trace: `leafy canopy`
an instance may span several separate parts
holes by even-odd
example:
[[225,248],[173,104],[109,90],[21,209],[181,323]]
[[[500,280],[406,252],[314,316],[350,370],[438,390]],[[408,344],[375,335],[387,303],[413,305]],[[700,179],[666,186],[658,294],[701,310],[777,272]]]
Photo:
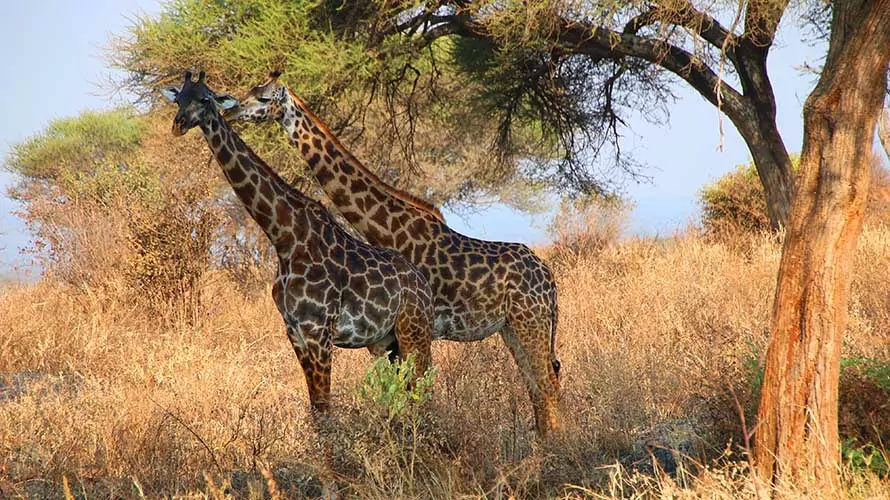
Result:
[[[237,95],[260,82],[271,69],[282,70],[282,79],[306,100],[356,154],[385,179],[438,203],[451,203],[453,208],[466,204],[499,200],[527,209],[535,208],[536,193],[549,185],[572,193],[599,188],[583,170],[561,171],[555,166],[571,145],[559,134],[595,117],[587,107],[590,99],[569,88],[587,83],[573,78],[589,70],[581,64],[562,73],[554,72],[550,61],[527,48],[506,50],[502,46],[450,36],[428,41],[417,32],[394,30],[400,19],[424,6],[413,2],[360,2],[252,0],[248,2],[175,0],[166,4],[162,15],[139,18],[128,34],[117,39],[111,54],[112,64],[126,72],[125,87],[148,102],[155,102],[158,86],[178,83],[184,68],[204,68],[213,87]],[[304,174],[304,167],[276,127],[245,127],[246,138],[265,159],[292,179]]]

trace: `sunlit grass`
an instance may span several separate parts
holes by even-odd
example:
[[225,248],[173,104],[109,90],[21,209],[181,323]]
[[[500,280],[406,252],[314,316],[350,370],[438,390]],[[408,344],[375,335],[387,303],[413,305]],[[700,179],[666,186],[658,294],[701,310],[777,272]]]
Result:
[[[530,402],[511,358],[497,337],[473,344],[434,343],[436,373],[432,400],[409,419],[383,419],[372,398],[360,396],[373,360],[365,350],[337,350],[334,367],[335,410],[330,438],[338,485],[345,495],[361,498],[471,498],[754,497],[754,490],[744,458],[739,406],[751,426],[755,399],[754,378],[764,345],[780,248],[768,238],[754,238],[744,246],[712,244],[691,234],[665,240],[638,239],[605,245],[554,264],[560,287],[560,321],[557,350],[563,366],[561,409],[567,431],[543,445],[535,445]],[[106,292],[76,291],[48,281],[27,287],[6,285],[0,296],[0,497],[64,498],[67,492],[85,498],[170,496],[259,498],[273,491],[287,499],[320,494],[321,455],[309,415],[304,380],[268,292],[247,299],[224,274],[210,273],[200,285],[201,299],[182,321],[159,320],[136,303]],[[861,240],[844,356],[888,361],[890,229],[869,229]],[[849,495],[854,498],[890,497],[890,484],[860,467],[844,471]],[[677,459],[673,471],[651,461],[660,446],[676,446],[691,454]],[[789,495],[808,496],[805,487]]]

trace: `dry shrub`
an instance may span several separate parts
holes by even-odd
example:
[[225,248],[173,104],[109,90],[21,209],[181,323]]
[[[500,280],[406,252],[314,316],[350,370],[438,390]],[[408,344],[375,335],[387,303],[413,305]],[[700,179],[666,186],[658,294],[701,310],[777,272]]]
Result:
[[[745,256],[725,245],[689,235],[667,239],[632,240],[602,248],[596,256],[581,256],[558,270],[561,315],[556,347],[563,366],[561,408],[567,431],[551,442],[535,446],[532,414],[526,391],[510,354],[497,337],[474,343],[435,342],[433,349],[437,373],[433,398],[415,418],[389,423],[359,389],[372,361],[366,350],[336,350],[333,377],[335,409],[329,433],[339,485],[346,496],[361,498],[709,497],[724,498],[752,497],[752,486],[739,449],[740,424],[730,386],[747,413],[753,410],[753,377],[763,352],[780,249],[771,238],[755,239]],[[239,498],[267,494],[271,483],[284,499],[319,495],[320,452],[308,410],[306,386],[267,287],[256,298],[242,295],[225,272],[209,271],[199,280],[200,312],[193,320],[159,325],[144,308],[122,296],[45,281],[30,287],[7,287],[0,296],[0,487],[5,495],[62,498],[66,479],[73,494],[89,498],[229,494]],[[883,282],[890,266],[890,228],[870,228],[860,242],[849,327],[844,344],[844,358],[866,357],[887,363],[890,320],[882,304],[890,303],[890,294]],[[706,452],[696,473],[644,474],[635,451],[659,429],[680,429],[679,422],[702,440]],[[887,495],[888,483],[861,471],[844,476],[851,498]],[[885,416],[865,406],[867,391],[843,388],[860,403],[850,414]]]
[[129,110],[116,110],[105,113],[85,113],[78,117],[54,121],[44,132],[13,148],[8,166],[19,175],[19,182],[10,193],[23,203],[22,216],[36,237],[36,253],[46,272],[46,279],[58,280],[81,289],[110,295],[123,294],[153,310],[158,318],[197,314],[196,285],[211,264],[211,249],[217,235],[221,210],[215,200],[219,182],[217,172],[209,169],[196,137],[170,142],[169,119],[158,114],[138,115]]
[[[726,174],[713,183],[704,187],[700,194],[700,202],[702,209],[701,221],[703,230],[708,237],[725,242],[745,241],[744,235],[768,232],[770,228],[763,188],[755,167],[753,163],[738,165],[735,170]],[[874,156],[872,163],[872,178],[866,214],[866,225],[881,225],[890,221],[890,174],[881,158]],[[795,177],[799,159],[796,154],[791,156]]]
[[547,228],[552,244],[548,251],[548,257],[558,265],[575,263],[583,257],[595,256],[609,246],[616,244],[626,229],[629,214],[633,206],[624,199],[616,198],[614,199],[590,199],[568,200],[561,202],[559,210]]

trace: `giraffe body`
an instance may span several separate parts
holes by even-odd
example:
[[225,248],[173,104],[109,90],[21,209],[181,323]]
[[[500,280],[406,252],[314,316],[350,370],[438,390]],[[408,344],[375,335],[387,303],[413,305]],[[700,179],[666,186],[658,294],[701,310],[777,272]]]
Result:
[[434,296],[434,339],[477,341],[499,331],[524,376],[535,411],[537,429],[541,435],[560,426],[556,405],[559,390],[558,373],[560,365],[554,350],[557,315],[557,291],[551,271],[526,245],[486,241],[465,236],[448,227],[439,211],[425,201],[386,184],[359,162],[293,92],[277,80],[275,72],[268,81],[252,89],[244,100],[227,112],[229,119],[253,122],[277,120],[286,133],[291,144],[300,151],[314,175],[341,215],[374,245],[395,249],[416,265],[428,279]]
[[432,294],[427,280],[417,268],[395,250],[374,247],[349,235],[321,205],[286,183],[251,150],[221,117],[218,108],[236,104],[232,98],[215,94],[204,85],[203,76],[195,83],[188,72],[182,90],[170,89],[164,93],[180,105],[173,126],[173,135],[182,135],[192,127],[199,126],[227,179],[251,216],[261,227],[275,247],[280,265],[272,289],[274,301],[285,322],[288,337],[303,368],[313,409],[324,411],[329,407],[332,347],[356,348],[367,347],[372,353],[381,354],[396,345],[403,354],[415,353],[418,376],[429,366],[433,308]]

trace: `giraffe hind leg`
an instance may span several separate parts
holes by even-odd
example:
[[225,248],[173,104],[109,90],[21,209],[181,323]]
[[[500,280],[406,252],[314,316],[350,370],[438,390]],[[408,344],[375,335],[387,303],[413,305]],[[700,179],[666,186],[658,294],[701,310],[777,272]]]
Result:
[[401,355],[398,342],[397,340],[393,340],[386,349],[390,363],[394,363],[401,359]]
[[559,367],[559,360],[551,359],[549,333],[547,328],[534,322],[527,322],[518,326],[508,325],[502,330],[501,335],[522,374],[526,384],[534,410],[536,427],[539,436],[544,437],[561,427],[557,406],[559,386],[556,374]]

